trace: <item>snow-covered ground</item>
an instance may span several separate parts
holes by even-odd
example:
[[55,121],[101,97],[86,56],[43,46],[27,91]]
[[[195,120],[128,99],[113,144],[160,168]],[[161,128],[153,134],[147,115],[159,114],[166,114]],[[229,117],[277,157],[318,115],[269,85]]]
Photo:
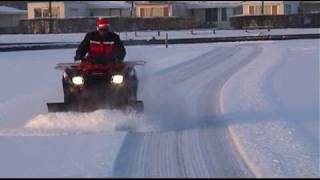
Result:
[[[266,29],[256,30],[248,30],[248,33],[244,30],[216,30],[214,35],[212,29],[203,29],[193,30],[193,35],[191,30],[167,31],[160,31],[160,36],[158,36],[158,31],[148,31],[128,32],[117,32],[120,36],[122,40],[137,40],[144,39],[149,40],[153,38],[160,39],[165,39],[167,32],[168,34],[168,38],[177,38],[181,39],[186,38],[216,37],[246,36],[274,35],[289,34],[320,34],[320,28],[290,28],[288,29],[271,29],[271,31],[267,31]],[[0,43],[24,43],[55,42],[79,42],[84,39],[85,33],[69,33],[65,34],[36,34],[38,35],[30,34],[17,34],[12,35],[6,34],[0,34]]]
[[71,62],[76,49],[6,52],[0,53],[0,177],[253,177],[319,177],[319,45],[320,40],[292,40],[288,41],[249,42],[176,45],[170,45],[168,49],[161,45],[127,47],[127,60],[147,60],[147,65],[137,68],[140,81],[139,96],[145,103],[145,113],[141,116],[132,113],[126,114],[116,110],[100,110],[89,113],[47,113],[45,102],[62,101],[61,71],[52,69],[59,62]]
[[259,177],[319,177],[320,173],[319,148],[319,106],[319,69],[320,51],[319,40],[303,40],[299,41],[277,42],[264,45],[265,50],[251,63],[230,79],[224,86],[221,97],[221,102],[225,118],[232,120],[229,129],[238,146],[243,156],[245,156],[252,168]]

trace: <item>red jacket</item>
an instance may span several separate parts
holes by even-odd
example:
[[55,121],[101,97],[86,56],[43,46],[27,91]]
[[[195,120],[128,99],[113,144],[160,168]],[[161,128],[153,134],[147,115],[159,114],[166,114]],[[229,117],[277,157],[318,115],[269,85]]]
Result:
[[75,60],[78,59],[83,59],[88,52],[88,59],[94,61],[104,61],[102,62],[117,60],[123,61],[124,58],[126,54],[126,51],[118,35],[113,32],[108,32],[103,36],[100,35],[98,31],[95,31],[87,33],[84,39],[80,44],[76,52]]

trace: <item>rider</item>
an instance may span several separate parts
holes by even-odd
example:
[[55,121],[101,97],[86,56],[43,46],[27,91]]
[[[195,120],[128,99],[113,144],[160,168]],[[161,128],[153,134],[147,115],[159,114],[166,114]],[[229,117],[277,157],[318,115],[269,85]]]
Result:
[[[94,63],[103,64],[109,62],[123,62],[124,58],[126,54],[126,51],[121,40],[120,40],[119,36],[110,30],[110,26],[108,20],[105,18],[99,17],[96,21],[96,30],[91,32],[87,33],[84,39],[80,44],[76,51],[76,54],[74,58],[75,61],[79,61],[87,59]],[[88,52],[88,56],[86,59],[85,56]]]

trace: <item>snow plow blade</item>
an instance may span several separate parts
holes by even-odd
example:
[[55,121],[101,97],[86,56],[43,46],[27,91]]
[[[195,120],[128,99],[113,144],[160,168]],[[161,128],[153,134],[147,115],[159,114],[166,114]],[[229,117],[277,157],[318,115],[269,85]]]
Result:
[[144,105],[143,101],[135,101],[135,102],[128,106],[123,107],[123,108],[108,106],[100,104],[100,105],[95,104],[91,103],[62,103],[64,102],[58,103],[47,103],[48,112],[67,112],[71,111],[78,112],[91,112],[100,109],[120,109],[125,110],[126,108],[124,107],[130,107],[130,108],[138,113],[142,113],[144,110]]
[[74,107],[75,108],[72,104],[66,103],[47,103],[48,112],[63,112],[74,111]]
[[48,111],[49,112],[67,112],[71,111],[76,112],[91,112],[100,109],[105,109],[107,108],[106,105],[93,103],[85,102],[87,103],[47,103]]

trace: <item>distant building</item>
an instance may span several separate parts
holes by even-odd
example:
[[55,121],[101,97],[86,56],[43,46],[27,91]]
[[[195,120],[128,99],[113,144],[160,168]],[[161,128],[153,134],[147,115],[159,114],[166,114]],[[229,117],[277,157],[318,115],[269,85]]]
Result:
[[[52,13],[52,17],[57,18],[91,17],[100,16],[130,16],[130,8],[131,8],[130,4],[123,1],[54,1],[51,3]],[[28,19],[45,18],[49,17],[49,1],[45,2],[30,2],[27,4],[28,10]]]
[[16,8],[22,10],[26,10],[27,8],[27,2],[29,1],[5,1],[1,0],[0,2],[0,6],[6,6]]
[[190,18],[201,24],[204,27],[214,27],[224,29],[231,28],[230,18],[234,17],[249,16],[272,15],[290,15],[304,13],[320,13],[320,1],[44,1],[40,2],[27,2],[28,12],[28,19],[46,18],[49,17],[49,2],[51,2],[52,17],[57,18],[73,18],[105,16],[108,17],[126,17],[133,16],[142,18],[161,17],[175,17]]
[[216,27],[221,28],[230,28],[230,25],[229,18],[233,16],[241,14],[241,1],[191,1],[187,1],[188,16],[194,18],[199,21],[203,23],[207,23],[212,24]]
[[0,32],[3,33],[12,33],[18,25],[20,20],[27,17],[27,11],[25,10],[21,10],[16,8],[4,6],[0,6]]
[[230,26],[229,21],[229,17],[240,14],[241,12],[241,1],[140,1],[135,3],[136,13],[136,17],[181,17],[192,18],[201,23],[206,24],[213,24],[219,28],[229,28]]

